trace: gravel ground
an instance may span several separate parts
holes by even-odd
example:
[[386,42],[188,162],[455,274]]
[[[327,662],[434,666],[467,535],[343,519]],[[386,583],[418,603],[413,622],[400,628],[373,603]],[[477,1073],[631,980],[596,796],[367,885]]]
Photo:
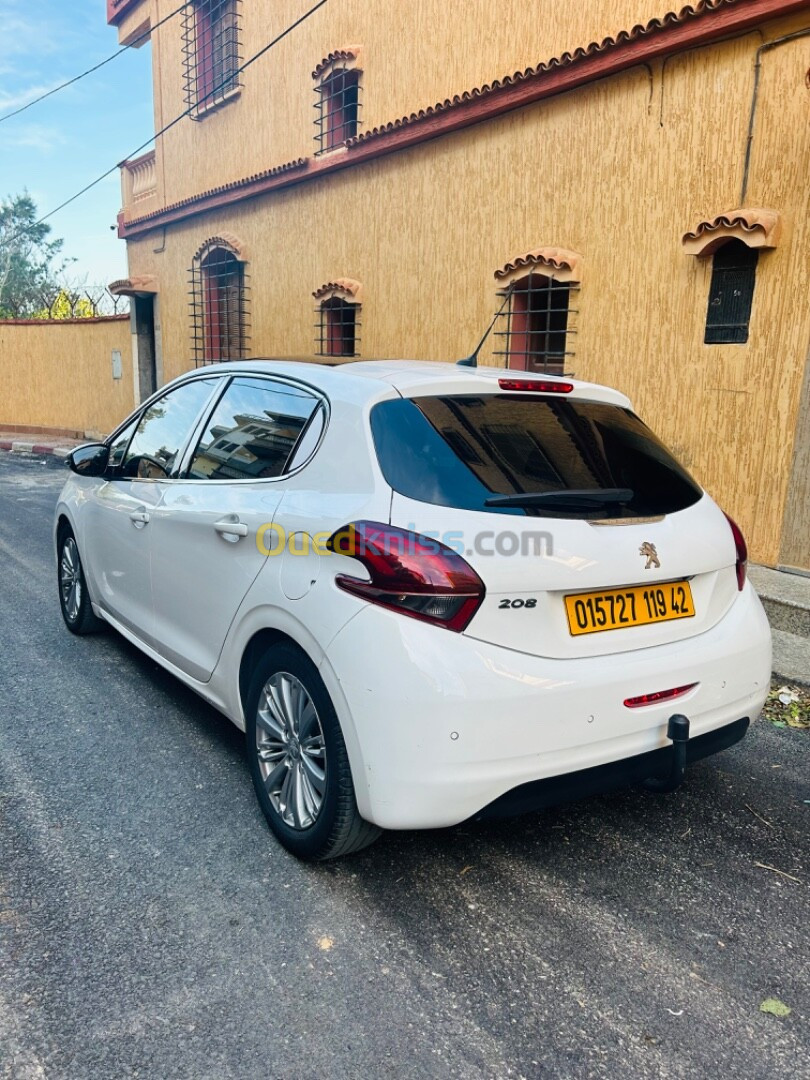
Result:
[[486,1077],[810,1077],[810,987],[807,732],[760,721],[740,746],[692,767],[685,787],[668,797],[631,791],[516,820],[429,833],[388,834],[364,854],[319,868],[299,864],[273,843],[254,800],[240,732],[114,633],[76,640],[60,626],[50,534],[51,513],[64,473],[41,463],[0,457],[0,627],[0,1078],[168,1078]]

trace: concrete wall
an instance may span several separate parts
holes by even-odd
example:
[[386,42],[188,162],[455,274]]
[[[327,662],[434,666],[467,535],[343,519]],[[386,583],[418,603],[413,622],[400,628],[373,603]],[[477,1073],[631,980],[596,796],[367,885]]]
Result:
[[[132,351],[129,315],[94,319],[42,321],[0,321],[0,427],[27,427],[59,430],[92,436],[106,434],[134,408]],[[121,352],[121,379],[113,379],[112,360],[113,349]]]

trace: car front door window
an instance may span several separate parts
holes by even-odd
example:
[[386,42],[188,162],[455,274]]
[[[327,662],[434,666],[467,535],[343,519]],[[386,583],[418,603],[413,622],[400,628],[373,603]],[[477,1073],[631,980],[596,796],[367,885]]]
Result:
[[213,387],[217,380],[213,379],[196,379],[181,385],[147,407],[142,416],[124,457],[121,473],[127,478],[150,479],[165,479],[176,474],[180,453],[211,394]]

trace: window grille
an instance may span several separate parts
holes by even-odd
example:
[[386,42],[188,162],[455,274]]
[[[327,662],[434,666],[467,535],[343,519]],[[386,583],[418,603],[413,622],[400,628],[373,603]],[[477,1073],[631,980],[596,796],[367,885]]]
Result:
[[233,253],[222,247],[214,247],[203,256],[195,258],[191,271],[191,299],[192,355],[196,367],[217,362],[242,359],[246,355],[248,336],[247,292],[245,266]]
[[711,281],[708,302],[704,342],[708,344],[719,343],[744,343],[748,341],[750,320],[758,259],[758,251],[749,247],[740,240],[730,240],[714,252]]
[[360,71],[343,65],[331,70],[315,87],[316,97],[316,156],[343,146],[358,133],[360,117]]
[[241,64],[241,0],[195,0],[184,9],[183,24],[183,46],[185,77],[185,95],[187,104],[195,109],[191,116],[198,117],[210,107],[219,103],[242,84],[238,70]]
[[321,301],[317,311],[320,319],[316,325],[317,332],[316,345],[319,354],[326,356],[359,356],[359,317],[360,305],[335,297]]
[[571,308],[571,295],[578,290],[578,285],[533,273],[514,282],[497,294],[508,301],[499,319],[502,328],[495,332],[503,344],[503,348],[495,350],[495,354],[503,357],[507,367],[553,374],[564,374],[567,358],[575,355],[569,346],[569,336],[575,332],[570,325],[569,316],[577,314],[576,310]]

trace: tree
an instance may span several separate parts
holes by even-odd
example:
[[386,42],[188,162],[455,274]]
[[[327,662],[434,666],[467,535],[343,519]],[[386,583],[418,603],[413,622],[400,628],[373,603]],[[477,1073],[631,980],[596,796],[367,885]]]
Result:
[[63,285],[48,305],[34,311],[30,312],[32,318],[46,320],[62,320],[76,318],[89,318],[96,315],[97,311],[90,299],[79,294],[76,290]]
[[60,291],[56,279],[66,265],[66,261],[56,262],[63,245],[63,240],[49,240],[51,225],[37,222],[38,213],[35,202],[25,191],[22,195],[10,196],[0,203],[0,318],[16,318],[27,317],[42,309],[44,298]]

